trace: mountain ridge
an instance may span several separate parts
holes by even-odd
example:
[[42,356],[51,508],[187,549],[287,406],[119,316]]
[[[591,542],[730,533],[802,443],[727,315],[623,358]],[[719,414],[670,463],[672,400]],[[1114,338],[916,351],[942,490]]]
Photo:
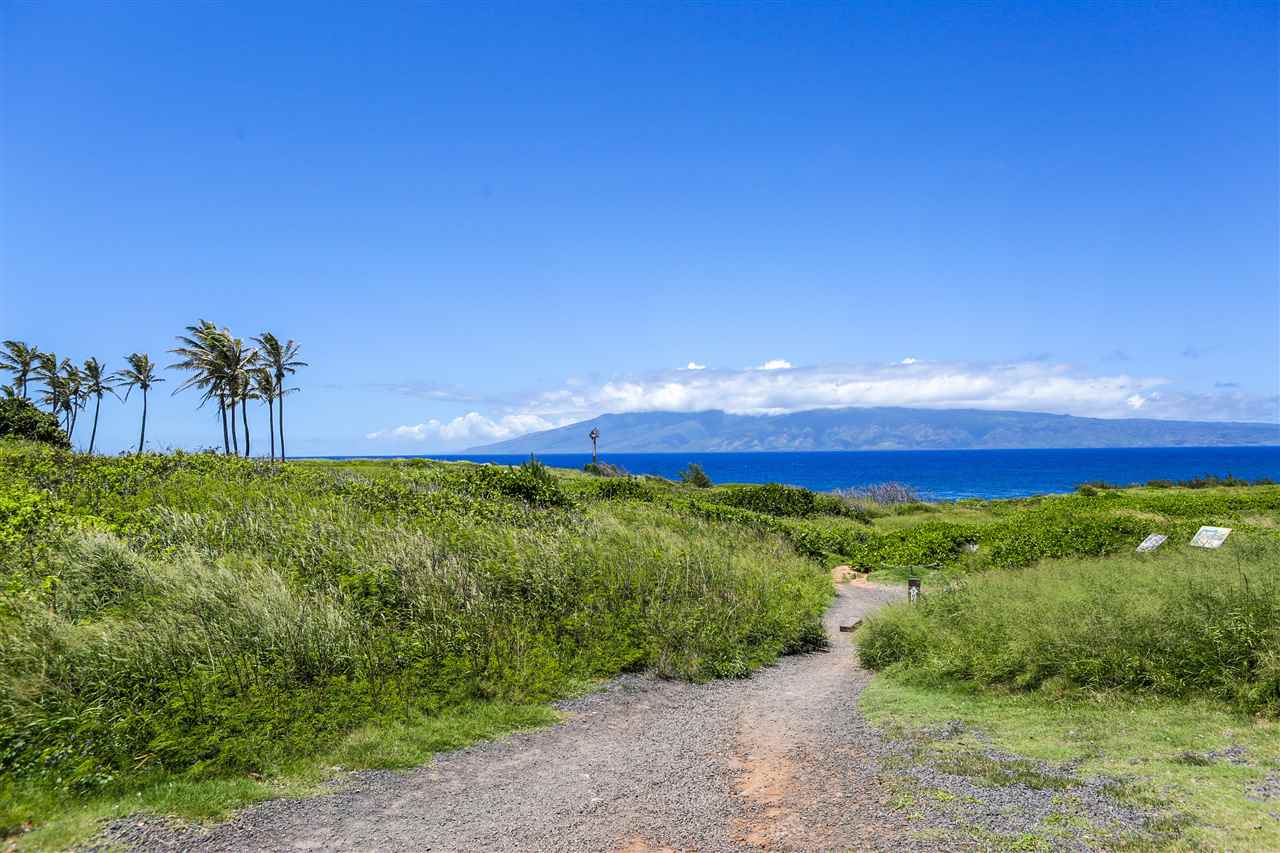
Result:
[[584,452],[590,449],[589,430],[600,429],[600,449],[615,452],[703,452],[986,449],[1047,449],[1120,447],[1280,445],[1280,424],[1239,422],[1176,421],[1138,418],[1106,419],[1033,412],[969,409],[923,409],[900,407],[853,407],[838,409],[819,409],[776,415],[737,415],[718,410],[695,412],[654,411],[603,415],[561,427],[470,448],[467,453],[523,453]]

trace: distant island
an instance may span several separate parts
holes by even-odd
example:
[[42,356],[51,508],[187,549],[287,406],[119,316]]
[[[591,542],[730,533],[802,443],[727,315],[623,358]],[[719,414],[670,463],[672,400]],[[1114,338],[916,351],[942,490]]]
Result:
[[1069,448],[1280,445],[1280,424],[1180,421],[1149,419],[1103,419],[1029,412],[974,410],[934,410],[896,407],[854,408],[813,410],[779,415],[734,415],[722,411],[607,414],[567,426],[468,449],[469,454],[589,452],[589,430],[599,428],[601,449],[613,452],[724,452]]

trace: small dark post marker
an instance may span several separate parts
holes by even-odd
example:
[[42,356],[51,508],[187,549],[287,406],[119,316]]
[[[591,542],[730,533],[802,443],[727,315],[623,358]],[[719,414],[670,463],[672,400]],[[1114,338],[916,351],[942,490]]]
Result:
[[915,605],[918,601],[921,591],[921,579],[917,577],[908,577],[908,594],[910,604]]
[[592,463],[596,465],[597,459],[597,442],[600,435],[598,428],[593,428],[589,434],[593,447],[593,456]]

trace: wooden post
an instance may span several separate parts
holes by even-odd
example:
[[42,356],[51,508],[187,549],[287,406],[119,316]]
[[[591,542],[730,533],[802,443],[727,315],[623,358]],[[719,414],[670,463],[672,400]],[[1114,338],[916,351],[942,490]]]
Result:
[[599,437],[599,429],[593,427],[589,435],[593,445],[592,460],[593,465],[597,464],[597,441]]

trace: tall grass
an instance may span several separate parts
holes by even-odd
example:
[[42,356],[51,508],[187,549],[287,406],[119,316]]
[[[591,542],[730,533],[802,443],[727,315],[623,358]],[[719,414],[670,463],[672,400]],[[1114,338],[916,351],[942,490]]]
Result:
[[780,537],[625,498],[580,504],[546,470],[409,465],[364,469],[294,465],[273,467],[206,455],[97,460],[8,444],[0,452],[0,783],[6,777],[77,790],[103,789],[156,770],[202,777],[271,769],[332,742],[373,716],[430,713],[480,700],[539,701],[562,694],[583,680],[638,668],[689,679],[744,675],[781,654],[822,644],[819,617],[830,596],[830,581]]
[[1154,555],[1131,554],[1103,559],[1048,561],[1022,571],[998,570],[971,577],[949,589],[926,596],[918,607],[894,606],[869,619],[858,637],[861,659],[872,669],[888,669],[916,682],[958,681],[1010,689],[1124,689],[1176,696],[1211,695],[1248,710],[1280,715],[1280,544],[1273,539],[1236,537],[1220,552],[1177,547]]

